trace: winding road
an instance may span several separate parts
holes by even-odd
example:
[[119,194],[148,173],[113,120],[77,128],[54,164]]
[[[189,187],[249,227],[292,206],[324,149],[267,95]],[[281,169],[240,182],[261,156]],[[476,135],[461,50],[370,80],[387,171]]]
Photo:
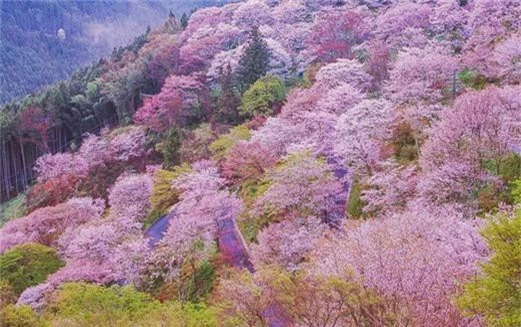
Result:
[[[238,269],[246,269],[251,273],[256,272],[250,258],[248,248],[242,235],[238,229],[235,220],[228,218],[218,221],[218,239],[219,249],[229,265]],[[145,235],[149,240],[149,247],[154,248],[163,237],[167,230],[171,219],[175,217],[175,211],[171,211],[168,215],[163,216],[154,223],[145,231]],[[283,327],[288,326],[288,320],[275,302],[267,308],[263,313],[265,319],[270,327]]]
[[[230,218],[222,219],[217,222],[218,238],[219,249],[226,261],[229,265],[238,269],[247,269],[250,273],[254,273],[255,269],[251,261],[247,245],[241,233],[237,227],[235,220]],[[326,213],[326,217],[327,221],[331,227],[339,227],[340,220],[344,218],[345,209],[350,186],[347,169],[337,164],[336,160],[328,158],[328,162],[334,167],[333,172],[336,178],[343,182],[342,192],[334,196],[332,200],[334,207]],[[163,237],[169,225],[170,220],[176,216],[174,209],[173,211],[154,222],[145,232],[145,236],[148,237],[150,247],[154,248]],[[266,308],[262,314],[270,327],[283,327],[292,325],[289,319],[276,303],[273,303]]]

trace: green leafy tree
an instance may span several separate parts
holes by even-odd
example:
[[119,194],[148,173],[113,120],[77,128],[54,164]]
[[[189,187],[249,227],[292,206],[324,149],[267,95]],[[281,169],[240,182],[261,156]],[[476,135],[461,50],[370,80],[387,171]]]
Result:
[[285,98],[286,90],[284,83],[281,79],[275,76],[267,76],[258,80],[244,93],[242,101],[241,112],[242,115],[249,118],[259,114],[264,115],[270,115],[281,105]]
[[42,283],[48,275],[55,272],[64,265],[57,255],[54,249],[45,246],[40,244],[32,243],[27,243],[12,248],[0,256],[0,280],[6,280],[12,287],[14,292],[18,295],[27,288]]
[[267,74],[270,57],[270,53],[267,44],[262,37],[257,26],[252,31],[249,41],[245,50],[239,61],[239,66],[237,72],[241,91],[245,90],[258,79]]
[[164,162],[164,167],[168,169],[176,165],[180,164],[181,159],[180,155],[180,151],[182,143],[182,137],[180,132],[177,127],[172,127],[166,134],[162,145],[162,150]]
[[230,64],[228,64],[221,72],[220,76],[219,81],[221,92],[218,99],[217,106],[217,111],[218,115],[217,120],[222,122],[229,123],[233,123],[237,122],[239,117],[238,110],[240,103],[240,97],[237,91],[237,88],[234,76],[233,76]]
[[492,251],[490,260],[482,266],[482,274],[466,285],[464,293],[458,300],[459,307],[469,316],[479,315],[485,319],[489,326],[497,326],[506,327],[521,326],[521,210],[517,212],[512,218],[502,213],[492,220],[482,233]]
[[349,196],[347,204],[347,213],[350,218],[361,218],[363,215],[363,211],[364,203],[361,197],[362,193],[362,187],[357,179],[355,179],[352,186]]

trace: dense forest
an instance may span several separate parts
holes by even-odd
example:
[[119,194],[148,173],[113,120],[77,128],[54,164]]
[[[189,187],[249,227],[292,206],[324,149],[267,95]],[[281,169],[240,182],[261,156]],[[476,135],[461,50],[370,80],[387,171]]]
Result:
[[249,0],[196,10],[192,15],[170,15],[163,23],[60,82],[0,109],[0,185],[3,199],[13,198],[0,206],[0,320],[4,326],[286,326],[290,327],[427,326],[521,326],[521,19],[521,3],[516,0]]
[[180,17],[184,13],[188,14],[194,8],[225,3],[221,0],[197,0],[189,1],[167,0],[113,1],[33,0],[25,1],[0,1],[0,61],[2,68],[0,72],[0,104],[25,95],[49,84],[68,78],[73,71],[100,57],[109,55],[114,48],[124,45],[145,31],[147,25],[156,26],[166,19],[170,11]]

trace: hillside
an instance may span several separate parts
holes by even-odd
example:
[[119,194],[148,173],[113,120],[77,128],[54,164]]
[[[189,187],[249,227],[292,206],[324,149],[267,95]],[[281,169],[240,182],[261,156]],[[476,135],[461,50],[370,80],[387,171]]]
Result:
[[405,326],[424,327],[521,326],[520,284],[521,220],[521,2],[514,0],[381,1],[377,0],[250,0],[197,10],[186,24],[174,16],[103,59],[79,70],[72,77],[3,107],[0,111],[0,196],[3,201],[0,234],[0,321],[9,326],[265,326],[312,327]]
[[29,1],[0,1],[0,104],[25,95],[44,86],[69,77],[73,71],[100,57],[109,55],[115,47],[122,46],[146,30],[147,25],[156,26],[167,18],[170,10],[180,17],[184,13],[189,13],[194,8],[223,3],[219,0],[204,0],[182,1],[177,0],[115,1],[92,1],[50,0],[41,1],[31,0]]

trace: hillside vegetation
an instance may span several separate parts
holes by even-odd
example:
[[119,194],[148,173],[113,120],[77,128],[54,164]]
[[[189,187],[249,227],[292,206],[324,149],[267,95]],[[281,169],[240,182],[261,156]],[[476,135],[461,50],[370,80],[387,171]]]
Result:
[[191,10],[200,7],[220,4],[226,2],[218,0],[200,0],[182,1],[176,0],[104,1],[46,0],[25,0],[23,1],[1,1],[0,6],[0,60],[2,68],[0,72],[0,104],[18,98],[43,87],[69,77],[75,70],[100,57],[109,55],[113,50],[127,43],[145,30],[147,25],[156,26],[167,18],[170,10],[180,17],[184,13],[189,14]]
[[[173,17],[107,58],[94,63],[67,80],[0,110],[2,150],[16,158],[16,164],[0,160],[2,189],[14,191],[6,176],[12,171],[28,171],[26,154],[31,147],[35,179],[25,195],[16,199],[16,209],[0,231],[0,277],[0,319],[7,326],[347,326],[521,326],[520,282],[521,204],[521,2],[514,0],[381,1],[377,0],[252,0],[197,10],[188,20]],[[24,274],[36,277],[26,282]]]

